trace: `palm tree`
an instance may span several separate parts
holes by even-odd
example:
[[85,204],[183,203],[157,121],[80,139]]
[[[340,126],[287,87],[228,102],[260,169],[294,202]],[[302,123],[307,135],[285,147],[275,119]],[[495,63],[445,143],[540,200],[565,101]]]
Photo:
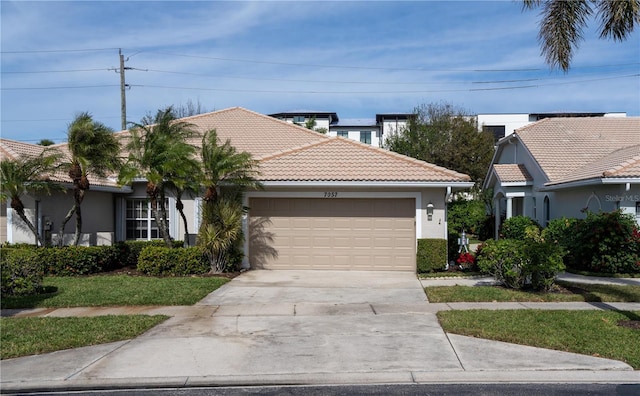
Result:
[[611,38],[615,41],[623,41],[633,32],[635,25],[640,24],[640,0],[523,0],[523,8],[531,10],[542,6],[540,29],[538,36],[542,46],[542,53],[550,66],[559,68],[566,72],[569,68],[574,52],[582,38],[582,30],[587,25],[587,21],[595,12],[601,23],[600,38]]
[[73,244],[78,245],[82,229],[82,222],[81,205],[87,192],[90,188],[88,176],[106,177],[108,173],[117,171],[121,167],[120,152],[120,145],[110,128],[101,123],[94,121],[89,113],[85,112],[78,115],[68,126],[68,147],[70,155],[68,166],[68,174],[72,181],[74,188],[74,204],[61,224],[59,234],[59,245],[63,243],[64,228],[74,213],[76,214],[76,229]]
[[[262,188],[262,184],[257,179],[258,173],[258,163],[246,152],[237,152],[228,139],[224,144],[219,144],[216,131],[212,130],[206,133],[202,140],[202,183],[205,190],[203,201],[203,215],[202,222],[198,235],[198,243],[203,249],[210,260],[212,272],[222,272],[227,266],[233,249],[242,238],[241,223],[244,209],[241,203],[242,192],[249,188],[256,189]],[[223,195],[222,187],[227,192]]]
[[259,174],[257,161],[253,160],[251,154],[247,152],[237,152],[228,139],[223,145],[218,144],[217,131],[211,130],[204,134],[202,141],[202,162],[203,178],[202,183],[205,188],[205,193],[204,198],[205,203],[218,201],[220,188],[222,186],[238,188],[242,190],[250,188],[255,189],[262,188],[262,185],[256,178]]
[[189,246],[189,239],[188,222],[184,210],[184,206],[182,198],[185,195],[192,197],[196,195],[200,189],[201,169],[199,163],[194,156],[186,159],[184,165],[180,169],[176,169],[174,173],[164,182],[172,187],[175,192],[176,205],[175,205],[183,221],[184,229],[184,246]]
[[177,120],[171,107],[163,110],[159,110],[154,117],[147,116],[130,131],[131,137],[126,147],[129,152],[129,156],[127,162],[120,173],[119,182],[123,184],[128,184],[138,177],[144,177],[147,181],[146,190],[153,215],[157,223],[159,232],[168,248],[172,246],[167,217],[166,199],[166,188],[171,185],[174,177],[184,177],[193,169],[196,149],[186,141],[196,134],[193,125]]
[[34,235],[37,242],[40,246],[44,246],[45,242],[35,226],[26,215],[25,211],[25,207],[21,197],[29,193],[34,193],[43,192],[49,195],[52,190],[64,190],[63,186],[48,179],[48,177],[56,168],[56,164],[60,158],[60,154],[55,151],[45,149],[39,156],[22,156],[15,159],[0,161],[0,197],[3,201],[11,199],[11,207]]

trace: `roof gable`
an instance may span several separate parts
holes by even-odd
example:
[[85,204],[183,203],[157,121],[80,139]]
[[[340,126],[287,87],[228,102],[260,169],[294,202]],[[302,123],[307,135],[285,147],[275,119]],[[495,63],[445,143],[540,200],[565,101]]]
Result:
[[470,180],[468,176],[454,171],[355,141],[340,137],[332,137],[327,140],[275,154],[261,159],[260,164],[261,174],[260,179],[264,181],[409,181],[432,182],[466,182]]
[[547,176],[550,184],[554,184],[599,176],[603,177],[603,172],[621,165],[625,161],[629,160],[623,150],[640,144],[640,118],[617,118],[597,117],[595,118],[548,118],[521,128],[515,132],[515,136],[519,139]]

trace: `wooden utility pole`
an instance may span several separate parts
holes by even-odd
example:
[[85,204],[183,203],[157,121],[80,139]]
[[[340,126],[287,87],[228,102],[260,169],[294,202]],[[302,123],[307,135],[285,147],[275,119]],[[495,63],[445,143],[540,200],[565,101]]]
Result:
[[126,90],[125,76],[124,57],[122,53],[121,49],[119,49],[119,59],[120,65],[119,69],[120,77],[121,101],[121,126],[122,130],[126,130],[126,99],[125,88]]

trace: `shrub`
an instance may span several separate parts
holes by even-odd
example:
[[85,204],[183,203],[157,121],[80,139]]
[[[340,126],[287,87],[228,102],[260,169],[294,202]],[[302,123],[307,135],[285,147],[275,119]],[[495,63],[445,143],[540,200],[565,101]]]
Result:
[[567,232],[570,237],[565,239],[568,243],[566,261],[567,267],[575,269],[606,273],[640,273],[640,233],[632,215],[626,214],[619,211],[604,213],[588,213],[586,219],[577,220]]
[[436,272],[444,269],[447,262],[447,241],[443,239],[419,239],[417,245],[417,269],[418,273]]
[[0,296],[7,296],[30,295],[37,294],[42,288],[42,284],[44,273],[38,252],[38,250],[30,248],[2,248],[0,251],[0,265],[1,279]]
[[118,248],[114,246],[66,246],[64,247],[52,247],[37,250],[42,264],[46,273],[50,275],[64,276],[85,275],[108,271],[120,267],[120,252]]
[[487,241],[477,256],[477,263],[481,271],[491,274],[506,287],[517,289],[531,288],[535,290],[548,290],[554,283],[556,275],[564,269],[562,249],[557,244],[544,241],[537,226],[531,226],[525,229],[523,240],[510,239],[492,240]]
[[525,231],[527,227],[534,226],[541,228],[535,221],[525,216],[515,216],[505,220],[502,224],[500,233],[502,238],[509,239],[525,240]]
[[[139,254],[145,247],[150,246],[164,247],[165,245],[164,240],[139,241],[131,240],[129,241],[118,242],[116,245],[120,252],[120,260],[122,266],[137,267]],[[183,241],[176,241],[172,241],[174,249],[183,247]]]
[[201,249],[194,247],[190,247],[178,249],[173,249],[162,246],[147,246],[140,251],[137,269],[141,272],[150,275],[158,276],[162,275],[177,276],[182,276],[202,274],[207,273],[210,268],[209,264]]
[[467,233],[478,235],[481,231],[486,218],[487,218],[486,208],[484,202],[477,200],[458,199],[447,204],[447,214],[448,228],[454,232],[460,234],[463,230]]

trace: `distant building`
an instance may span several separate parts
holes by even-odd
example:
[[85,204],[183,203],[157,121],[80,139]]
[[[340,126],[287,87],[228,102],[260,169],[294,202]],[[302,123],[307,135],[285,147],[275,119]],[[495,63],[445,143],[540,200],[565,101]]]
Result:
[[285,112],[270,114],[270,116],[285,121],[303,126],[312,118],[315,122],[314,130],[327,132],[329,136],[338,136],[361,142],[367,144],[378,147],[382,147],[386,137],[405,128],[412,113],[392,113],[376,114],[376,118],[350,119],[340,120],[337,113],[333,112],[302,110],[294,110]]

